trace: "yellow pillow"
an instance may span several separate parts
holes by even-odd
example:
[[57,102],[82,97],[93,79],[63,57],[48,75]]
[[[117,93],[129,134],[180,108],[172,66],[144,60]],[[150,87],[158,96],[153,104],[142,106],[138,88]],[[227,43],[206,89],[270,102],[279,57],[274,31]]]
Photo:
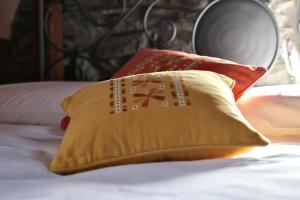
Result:
[[70,116],[71,120],[59,149],[51,162],[50,170],[56,173],[67,174],[102,167],[122,164],[172,160],[188,160],[224,157],[229,157],[248,150],[257,145],[262,146],[268,144],[268,140],[250,126],[241,114],[236,105],[231,89],[234,85],[234,81],[227,77],[213,72],[192,70],[190,71],[164,72],[136,75],[105,81],[85,87],[63,101],[62,106],[66,114]]

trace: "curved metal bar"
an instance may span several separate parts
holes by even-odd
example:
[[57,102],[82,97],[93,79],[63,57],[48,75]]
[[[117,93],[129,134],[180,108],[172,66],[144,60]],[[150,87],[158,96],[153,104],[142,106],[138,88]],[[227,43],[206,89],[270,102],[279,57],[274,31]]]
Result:
[[50,65],[49,69],[48,67],[49,70],[47,71],[51,71],[54,67],[56,65],[68,57],[65,56],[62,56],[56,60],[51,64]]
[[[60,47],[52,41],[48,28],[48,20],[50,16],[52,9],[51,11],[51,7],[48,7],[45,12],[44,23],[44,30],[45,36],[49,43],[58,51],[65,54],[72,54],[72,50],[67,50]],[[79,1],[77,0],[73,0],[79,8],[80,8],[81,12],[85,18],[87,20],[95,26],[104,26],[107,24],[102,24],[95,22],[92,18],[83,7]],[[128,0],[122,0],[122,12],[119,16],[121,19],[117,22],[123,21],[123,17],[125,14],[127,5],[126,1]],[[98,43],[96,42],[91,43],[93,44],[88,45],[88,47],[83,49],[78,50],[78,52],[84,52],[90,49],[89,46],[91,46],[95,43]],[[100,41],[101,37],[96,40],[96,41]],[[106,39],[111,35],[111,33],[109,36],[104,39]]]
[[[101,36],[93,42],[86,47],[82,49],[76,50],[81,53],[82,53],[94,48],[97,47],[101,46],[103,42],[111,36],[116,29],[132,12],[141,4],[143,0],[138,0],[128,11],[122,15],[120,15],[121,17],[111,29],[103,36]],[[57,50],[65,54],[69,54],[71,53],[69,52],[73,50],[67,50],[61,48],[52,41],[49,33],[48,26],[48,20],[51,10],[51,8],[50,8],[46,10],[45,19],[45,25],[44,27],[45,35],[50,44]],[[122,0],[123,4],[123,10],[126,9],[126,0]],[[72,0],[79,3],[80,6],[80,3],[76,0]]]
[[72,59],[72,57],[75,58],[73,57],[77,58],[79,56],[75,55],[71,56],[66,56],[64,55],[62,56],[49,65],[48,69],[47,67],[46,75],[46,79],[49,79],[50,78],[50,74],[51,72],[55,67],[55,66],[66,59]]
[[95,60],[88,56],[80,55],[71,55],[67,56],[62,56],[56,60],[51,64],[50,65],[48,72],[49,73],[55,66],[56,65],[66,59],[79,58],[87,60],[93,63],[94,62],[95,64]]
[[50,63],[49,67],[46,68],[46,74],[45,75],[47,81],[50,77],[50,72],[54,69],[55,65],[56,65],[62,61],[67,57],[64,56],[62,56],[56,60],[51,64]]
[[[55,67],[55,66],[66,59],[75,59],[73,58],[77,59],[80,58],[78,59],[86,60],[91,63],[95,68],[96,66],[97,68],[98,64],[97,60],[89,56],[76,54],[72,55],[71,54],[66,56],[64,56],[66,55],[62,56],[56,60],[51,64],[49,66],[47,69],[46,74],[46,79],[48,79],[50,75],[50,73]],[[106,68],[101,68],[102,71],[104,71],[104,73],[108,74],[108,71],[104,69]],[[74,65],[77,66],[79,65]]]
[[47,40],[50,44],[51,45],[58,51],[65,54],[68,54],[68,50],[64,50],[64,49],[55,44],[51,38],[48,28],[49,27],[48,24],[48,20],[50,16],[52,9],[51,7],[48,7],[45,12],[44,23],[44,34]]
[[157,44],[167,44],[171,42],[176,38],[177,32],[177,28],[175,22],[169,19],[164,19],[159,22],[159,25],[163,26],[168,25],[170,25],[172,28],[172,33],[170,37],[166,40],[163,40],[159,38],[157,33],[154,33],[149,30],[148,25],[148,21],[151,10],[155,7],[154,6],[160,2],[160,0],[155,0],[155,1],[151,3],[151,4],[147,9],[144,16],[144,24],[143,22],[144,30],[146,36],[152,43]]
[[141,4],[143,0],[138,0],[125,14],[121,17],[119,21],[118,20],[114,26],[112,26],[112,27],[104,36],[100,37],[89,45],[83,49],[78,51],[81,53],[92,49],[93,49],[97,47],[100,47],[103,43],[106,40],[110,37],[117,28],[132,12]]
[[[46,71],[46,77],[48,77],[55,66],[66,59],[70,59],[70,62],[74,64],[74,68],[80,66],[80,63],[78,59],[86,60],[94,67],[99,69],[104,75],[109,74],[107,69],[103,68],[100,68],[99,61],[95,59],[91,56],[91,52],[96,49],[102,46],[107,39],[113,34],[123,21],[131,15],[140,5],[144,0],[136,0],[130,8],[127,8],[127,0],[122,0],[122,10],[118,20],[114,23],[108,24],[100,23],[89,14],[85,7],[81,4],[79,0],[71,0],[75,3],[72,5],[78,7],[81,15],[83,15],[83,20],[85,20],[96,28],[99,27],[108,26],[109,29],[106,33],[102,34],[98,37],[92,42],[81,48],[71,48],[67,49],[56,44],[51,37],[48,26],[49,19],[52,11],[50,6],[45,10],[44,17],[44,29],[45,37],[48,41],[51,46],[56,50],[64,54],[52,63],[49,66]],[[150,17],[150,13],[154,8],[161,0],[154,0],[149,4],[147,3],[148,6],[144,15],[143,24],[144,31],[146,36],[151,43],[158,46],[167,44],[173,41],[177,34],[177,28],[175,22],[170,19],[164,18],[160,19],[156,25],[159,27],[158,32],[152,31],[149,28],[148,21]],[[163,29],[167,26],[167,30]],[[163,35],[166,37],[161,37]]]
[[[55,43],[51,37],[49,30],[49,19],[51,15],[52,9],[51,7],[46,8],[44,15],[44,28],[43,26],[44,35],[47,40],[52,47],[59,52],[61,52],[63,55],[48,66],[46,70],[46,78],[50,78],[50,73],[55,67],[59,63],[66,59],[70,59],[74,62],[75,60],[75,66],[73,67],[79,66],[76,59],[80,59],[87,60],[93,67],[100,68],[97,60],[89,56],[83,55],[82,54],[99,47],[103,44],[103,42],[109,38],[120,24],[144,1],[142,0],[137,0],[131,8],[127,12],[127,0],[122,0],[122,11],[117,22],[112,26],[108,32],[101,36],[93,42],[85,47],[81,49],[75,48],[77,49],[66,49],[59,46]],[[107,25],[105,24],[101,24],[92,19],[92,18],[78,0],[73,0],[80,10],[81,14],[83,15],[85,20],[86,20],[96,27]],[[109,74],[107,70],[101,67],[101,71],[106,75]]]
[[[95,26],[97,27],[100,26],[106,26],[110,24],[108,23],[99,23],[94,20],[88,13],[86,10],[78,0],[73,0],[75,3],[79,8],[81,12],[81,13],[85,18],[85,19]],[[120,16],[119,14],[119,18],[120,18],[125,14],[127,5],[127,0],[122,0],[122,10]]]

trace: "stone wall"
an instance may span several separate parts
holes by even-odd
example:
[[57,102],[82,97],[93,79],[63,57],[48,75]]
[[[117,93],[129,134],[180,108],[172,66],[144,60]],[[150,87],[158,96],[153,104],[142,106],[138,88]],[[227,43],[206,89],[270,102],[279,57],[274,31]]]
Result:
[[[86,60],[73,60],[67,59],[64,61],[66,73],[65,74],[67,80],[102,80],[106,79],[120,67],[141,47],[153,47],[153,43],[150,43],[143,31],[143,27],[142,23],[145,11],[149,4],[150,0],[145,0],[143,4],[125,21],[120,26],[111,37],[107,40],[99,47],[88,51],[86,55],[92,54],[96,56],[97,60],[97,65],[92,64]],[[17,13],[13,26],[13,35],[10,41],[0,41],[0,77],[1,83],[26,81],[30,81],[34,80],[33,55],[33,47],[32,42],[29,38],[33,29],[32,20],[32,6],[33,0],[22,0]],[[160,30],[158,23],[163,16],[175,21],[178,29],[177,39],[161,48],[180,50],[188,52],[192,51],[191,44],[192,32],[193,26],[197,17],[201,11],[209,2],[209,0],[189,0],[185,1],[177,0],[165,0],[152,10],[149,20],[149,26],[151,30],[168,32],[171,29]],[[72,49],[76,46],[83,47],[95,40],[110,29],[106,26],[96,28],[88,23],[82,23],[83,16],[79,13],[78,7],[75,6],[72,0],[64,0],[68,8],[64,12],[64,28],[65,48]],[[104,23],[108,21],[111,25],[121,11],[121,7],[113,4],[116,1],[81,0],[88,13],[100,23]],[[260,85],[265,85],[283,83],[293,83],[294,79],[287,72],[282,58],[279,58],[277,63],[270,73],[259,82]],[[271,0],[271,2],[265,1],[272,9],[279,21],[283,18],[284,13],[277,10],[287,4],[299,0]],[[128,7],[130,7],[137,0],[128,0]],[[290,26],[283,23],[279,26],[286,29]],[[108,1],[114,5],[107,6]],[[81,64],[75,67],[74,62]]]
[[[98,65],[94,66],[87,62],[79,61],[82,65],[76,66],[75,73],[70,75],[80,76],[82,79],[95,80],[102,80],[107,78],[128,60],[139,48],[146,47],[155,47],[149,41],[144,33],[143,24],[144,14],[151,1],[144,1],[144,3],[125,20],[120,25],[111,37],[102,43],[101,46],[89,52],[89,54],[93,54],[98,60]],[[164,17],[174,21],[178,29],[177,36],[174,41],[159,48],[162,48],[192,52],[191,42],[193,26],[199,13],[206,5],[208,1],[201,1],[191,0],[187,1],[173,0],[165,0],[155,6],[150,14],[148,23],[149,27],[152,31],[161,31],[158,24]],[[70,8],[65,11],[64,18],[65,39],[66,47],[71,48],[75,46],[82,48],[93,42],[100,36],[104,34],[111,27],[100,27],[96,28],[91,24],[86,22],[76,6],[72,6],[72,0],[66,0],[67,7]],[[120,6],[113,7],[109,9],[102,9],[106,5],[101,5],[101,1],[84,1],[84,6],[89,12],[91,16],[101,22],[111,21],[115,21],[121,10]],[[167,37],[172,33],[171,29],[165,29],[163,34],[158,34],[159,36],[164,35]],[[136,0],[128,0],[128,7],[132,7]],[[74,65],[70,66],[66,62],[66,67],[74,69]],[[102,70],[94,70],[99,66]],[[72,79],[75,77],[67,77]]]
[[288,84],[296,84],[300,83],[300,33],[297,29],[297,15],[300,15],[299,11],[300,0],[272,0],[267,4],[272,11],[277,21],[278,25],[280,29],[281,42],[281,46],[280,53],[276,62],[273,68],[268,75],[263,77],[258,83],[260,85]]

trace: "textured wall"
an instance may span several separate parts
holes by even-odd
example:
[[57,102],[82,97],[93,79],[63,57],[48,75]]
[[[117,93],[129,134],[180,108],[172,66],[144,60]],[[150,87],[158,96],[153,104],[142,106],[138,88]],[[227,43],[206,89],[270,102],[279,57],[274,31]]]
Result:
[[280,54],[274,67],[268,76],[264,76],[264,78],[258,82],[258,84],[265,85],[283,84],[287,84],[300,83],[300,32],[297,31],[297,17],[299,10],[300,0],[272,0],[267,4],[272,11],[277,21],[278,25],[280,29],[281,39],[281,47]]
[[[88,53],[95,55],[98,59],[98,66],[93,66],[86,61],[75,69],[75,74],[66,74],[72,79],[74,75],[83,79],[96,80],[101,80],[107,78],[121,66],[141,47],[153,47],[144,33],[143,24],[144,14],[151,1],[144,1],[144,3],[121,24],[112,36],[99,47]],[[207,3],[207,1],[192,0],[186,1],[164,0],[153,9],[150,15],[148,23],[151,30],[158,31],[158,23],[161,19],[166,18],[173,20],[177,24],[178,32],[176,39],[172,42],[162,47],[163,48],[192,52],[191,43],[193,26],[198,15],[201,10]],[[68,8],[65,12],[64,17],[65,43],[68,48],[75,46],[83,48],[88,44],[94,41],[100,36],[110,29],[106,26],[96,28],[91,24],[82,21],[83,17],[80,13],[78,7],[73,6],[72,0],[65,0]],[[108,21],[114,22],[121,10],[121,6],[113,6],[107,10],[101,2],[106,1],[93,1],[82,1],[84,6],[90,11],[89,14],[100,22],[104,23]],[[167,29],[163,33],[168,37],[172,32]],[[131,7],[135,0],[130,0],[127,7]],[[66,63],[67,67],[74,69],[74,65]],[[99,66],[102,70],[95,70]],[[183,10],[186,12],[178,12]]]
[[[146,0],[144,4],[127,19],[116,31],[113,36],[100,47],[88,52],[88,54],[96,55],[98,64],[93,65],[85,60],[74,60],[81,65],[75,68],[71,60],[65,59],[66,73],[66,78],[70,80],[102,80],[107,78],[121,66],[141,47],[152,47],[143,31],[142,21],[145,11],[150,0]],[[13,33],[11,41],[4,40],[0,41],[0,69],[0,79],[2,83],[6,82],[29,81],[33,80],[32,61],[33,63],[32,43],[29,39],[32,31],[32,4],[33,0],[22,0],[13,25]],[[157,30],[157,23],[160,19],[160,16],[166,16],[176,22],[178,29],[178,34],[175,41],[163,47],[168,49],[181,50],[191,52],[191,43],[192,31],[196,18],[208,1],[190,0],[185,1],[177,0],[165,0],[154,8],[151,14],[149,23],[151,30]],[[79,10],[71,0],[64,0],[68,7],[64,14],[64,25],[65,47],[72,50],[76,46],[83,47],[105,33],[109,29],[106,27],[95,28],[90,24],[81,22],[83,16],[79,14]],[[120,11],[120,7],[116,6],[105,8],[105,2],[113,2],[115,1],[81,0],[90,15],[97,19],[97,22],[110,22],[114,20]],[[289,9],[294,2],[299,0],[273,0],[267,4],[271,7],[279,22],[282,32],[286,32],[292,26],[287,24],[294,24],[284,10],[287,6]],[[285,68],[285,63],[281,57],[278,62],[269,75],[262,79],[259,83],[265,85],[283,83],[292,83],[296,80],[289,74]],[[129,8],[135,0],[129,0]],[[285,19],[286,23],[281,23],[281,19]],[[187,12],[177,12],[184,9]]]

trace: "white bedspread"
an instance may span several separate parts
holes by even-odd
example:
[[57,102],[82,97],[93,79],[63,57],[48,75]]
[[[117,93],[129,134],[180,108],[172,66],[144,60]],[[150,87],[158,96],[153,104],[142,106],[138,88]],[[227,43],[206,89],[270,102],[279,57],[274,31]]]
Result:
[[51,173],[47,170],[47,166],[60,141],[63,133],[50,127],[0,124],[0,199],[7,200],[39,200],[44,199],[48,200],[71,199],[84,200],[88,199],[115,200],[142,200],[146,199],[157,200],[177,200],[181,199],[188,200],[198,199],[205,200],[213,200],[217,199],[228,200],[252,200],[256,199],[267,200],[295,200],[300,199],[300,145],[279,145],[273,144],[263,148],[258,148],[249,153],[234,159],[221,159],[186,162],[168,162],[121,166],[107,168],[66,176],[62,176]]

